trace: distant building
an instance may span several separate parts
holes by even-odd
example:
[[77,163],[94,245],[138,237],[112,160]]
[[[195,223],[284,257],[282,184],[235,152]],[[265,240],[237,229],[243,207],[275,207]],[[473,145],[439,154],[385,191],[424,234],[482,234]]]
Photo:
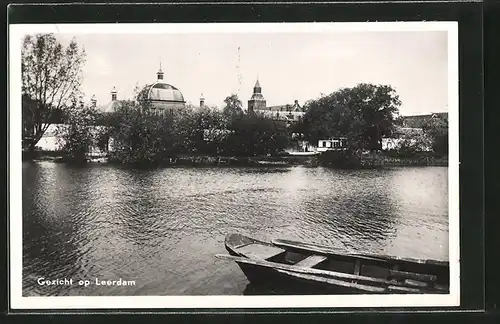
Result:
[[111,91],[111,101],[101,105],[98,105],[94,94],[91,99],[91,105],[95,108],[96,108],[98,112],[103,113],[111,113],[121,106],[121,101],[117,100],[117,95],[118,93],[115,86],[114,88],[114,85]]
[[444,121],[448,121],[448,113],[442,112],[438,113],[435,113],[420,115],[402,116],[402,127],[405,128],[421,128],[428,122],[432,119],[438,118]]
[[[390,150],[397,149],[403,142],[408,141],[411,145],[417,143],[417,138],[425,135],[422,128],[398,127],[391,137],[382,138],[382,150]],[[432,148],[426,147],[422,149],[427,152]]]
[[205,108],[205,99],[203,95],[203,93],[202,93],[199,100],[200,100],[200,103],[199,108]]
[[266,101],[262,93],[262,89],[260,85],[259,80],[257,80],[253,90],[252,98],[248,102],[248,111],[250,111],[263,114],[265,116],[275,120],[285,121],[289,123],[297,122],[303,118],[305,112],[304,108],[300,106],[296,99],[293,104],[289,104],[274,106],[267,106]]
[[258,79],[253,89],[253,93],[251,98],[248,102],[248,111],[254,111],[252,112],[262,111],[266,109],[266,101],[264,98],[262,94],[262,90],[260,84]]

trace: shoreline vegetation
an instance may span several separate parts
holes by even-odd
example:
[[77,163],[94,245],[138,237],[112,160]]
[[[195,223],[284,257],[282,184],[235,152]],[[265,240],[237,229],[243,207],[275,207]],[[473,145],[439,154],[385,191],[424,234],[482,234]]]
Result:
[[[73,39],[65,48],[53,34],[25,35],[22,48],[22,136],[23,160],[40,159],[71,164],[82,164],[96,162],[138,167],[149,167],[178,165],[191,166],[214,165],[280,166],[301,165],[351,169],[413,165],[418,166],[447,165],[448,147],[448,114],[432,114],[424,118],[406,118],[400,115],[401,100],[392,85],[360,83],[352,87],[335,89],[329,94],[321,94],[318,98],[306,100],[302,106],[283,108],[275,114],[270,107],[263,106],[257,109],[251,104],[244,111],[242,102],[236,93],[224,98],[224,107],[210,107],[201,102],[198,108],[190,104],[180,107],[165,106],[154,99],[144,95],[149,87],[136,87],[133,98],[116,101],[116,91],[112,97],[113,106],[111,110],[98,108],[96,100],[84,101],[82,90],[84,66],[86,62],[86,53]],[[285,150],[315,147],[336,148],[313,156],[288,155]],[[53,152],[40,151],[39,142],[47,133],[56,138],[57,144]],[[48,131],[51,124],[55,130]]]
[[[64,124],[60,124],[53,133],[57,136],[58,148],[51,152],[33,148],[30,144],[24,147],[23,160],[36,159],[51,160],[75,165],[96,162],[143,168],[174,166],[209,166],[220,165],[243,166],[290,166],[299,165],[312,167],[319,166],[347,169],[356,169],[401,166],[444,166],[448,165],[447,122],[433,118],[422,126],[421,133],[401,135],[397,133],[401,123],[392,113],[383,118],[385,130],[369,121],[348,123],[350,117],[341,118],[344,111],[337,108],[332,112],[324,112],[319,116],[313,116],[314,108],[308,109],[303,120],[288,124],[254,112],[244,112],[241,107],[241,101],[234,95],[226,98],[227,105],[222,112],[215,108],[189,109],[163,114],[153,111],[148,103],[130,101],[122,103],[114,112],[104,115],[96,111],[94,107],[75,108],[67,117]],[[311,155],[290,154],[286,150],[304,147],[304,143],[317,143],[326,138],[345,138],[345,144]],[[392,149],[383,149],[382,140],[391,136],[398,139]],[[314,125],[318,119],[331,122]]]
[[173,157],[167,158],[163,161],[155,163],[143,164],[124,164],[118,161],[108,158],[107,154],[102,153],[96,154],[88,154],[86,160],[78,163],[64,156],[64,152],[58,151],[36,151],[33,156],[23,151],[23,161],[48,161],[56,163],[77,164],[102,164],[126,166],[165,167],[176,166],[193,167],[214,166],[277,167],[303,166],[310,167],[326,167],[348,169],[364,169],[368,168],[416,166],[448,166],[448,156],[438,157],[428,154],[424,154],[409,157],[395,156],[389,152],[385,152],[369,153],[356,155],[341,153],[336,151],[332,151],[309,156],[296,156],[292,155],[272,156],[255,156],[251,157],[235,156],[217,156],[198,154],[179,154]]

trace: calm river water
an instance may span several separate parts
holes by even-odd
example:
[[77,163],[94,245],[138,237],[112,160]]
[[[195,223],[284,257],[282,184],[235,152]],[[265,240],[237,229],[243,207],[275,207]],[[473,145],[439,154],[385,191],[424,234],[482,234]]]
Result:
[[[262,239],[285,238],[332,246],[342,250],[381,253],[420,258],[448,260],[448,169],[444,167],[415,167],[378,170],[345,171],[320,168],[293,167],[279,168],[170,168],[151,170],[137,170],[101,165],[74,167],[49,162],[23,163],[23,294],[27,296],[40,295],[239,295],[252,292],[245,277],[235,263],[214,258],[216,253],[226,253],[223,243],[226,233],[238,232]],[[70,278],[74,279],[135,280],[136,286],[40,286],[36,280],[41,277],[49,279]]]

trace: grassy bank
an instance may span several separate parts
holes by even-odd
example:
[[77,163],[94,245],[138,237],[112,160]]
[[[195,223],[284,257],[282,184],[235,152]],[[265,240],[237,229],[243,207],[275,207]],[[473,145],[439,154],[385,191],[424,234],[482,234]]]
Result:
[[396,166],[448,166],[448,157],[427,157],[423,156],[419,157],[399,157],[383,156],[371,157],[372,156],[361,159],[361,163],[363,167],[373,167]]
[[[265,166],[290,166],[299,165],[313,167],[320,166],[336,168],[371,168],[401,166],[448,166],[448,157],[438,157],[428,153],[417,154],[413,156],[399,156],[392,152],[382,152],[363,154],[350,154],[347,152],[331,151],[315,156],[292,156],[288,155],[280,156],[261,156],[245,157],[223,156],[214,156],[195,154],[179,154],[172,157],[166,158],[161,162],[156,164],[156,166]],[[23,161],[36,160],[40,161],[67,162],[62,152],[56,151],[37,151],[30,155],[23,152]],[[119,164],[124,164],[118,161],[108,160],[106,156],[97,154],[93,155],[89,155],[87,162]]]
[[320,165],[328,167],[349,168],[355,169],[358,168],[377,168],[384,167],[407,166],[448,166],[448,156],[442,157],[433,155],[432,153],[426,152],[419,153],[408,156],[399,155],[394,152],[382,152],[356,153],[345,151],[329,151],[331,152],[326,152],[320,156]]
[[[194,154],[190,155],[184,154],[180,154],[173,157],[167,158],[163,161],[157,164],[157,166],[239,166],[257,166],[261,167],[264,166],[277,167],[281,166],[283,167],[296,165],[313,166],[317,166],[317,160],[313,157],[278,156],[262,156],[246,157],[224,156],[220,156],[198,155]],[[110,162],[119,164],[119,162],[110,160]]]
[[[209,166],[213,165],[250,166],[291,166],[295,165],[312,166],[317,166],[318,162],[317,158],[313,156],[260,156],[246,157],[224,156],[213,156],[198,154],[179,154],[172,157],[167,157],[162,161],[156,164],[156,166]],[[30,154],[27,152],[23,152],[23,161],[48,161],[64,163],[69,161],[65,157],[63,152],[57,151],[45,151],[39,150]],[[87,156],[87,162],[92,163],[107,163],[119,165],[124,164],[119,161],[97,154]],[[149,162],[147,166],[153,166]]]

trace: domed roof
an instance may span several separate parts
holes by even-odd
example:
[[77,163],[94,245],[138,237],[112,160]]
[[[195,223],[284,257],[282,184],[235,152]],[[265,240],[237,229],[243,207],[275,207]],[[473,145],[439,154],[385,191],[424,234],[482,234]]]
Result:
[[151,85],[146,86],[147,90],[147,99],[154,101],[162,101],[185,102],[182,94],[179,89],[169,84],[159,81]]

